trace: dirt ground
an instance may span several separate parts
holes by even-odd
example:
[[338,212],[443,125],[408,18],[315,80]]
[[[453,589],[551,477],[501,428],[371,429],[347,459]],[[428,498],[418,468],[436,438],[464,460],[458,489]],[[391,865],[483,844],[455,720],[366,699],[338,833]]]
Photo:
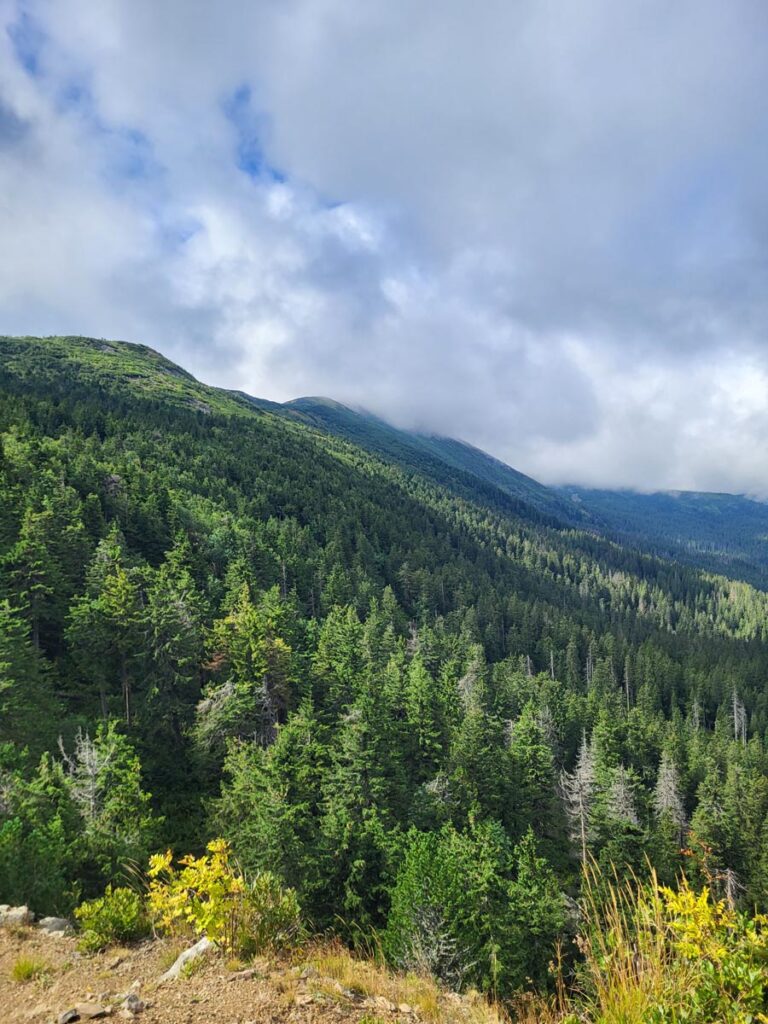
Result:
[[[111,949],[93,956],[78,953],[74,937],[49,937],[33,928],[0,929],[0,1007],[5,1021],[48,1024],[79,1003],[96,1003],[117,1021],[132,1019],[138,1024],[286,1024],[293,1021],[303,1024],[393,1024],[397,1022],[461,1022],[465,1024],[496,1024],[500,1019],[496,1011],[478,999],[437,992],[431,983],[402,979],[369,964],[357,962],[338,950],[308,950],[295,962],[258,960],[249,965],[228,963],[216,952],[196,962],[196,970],[175,981],[159,983],[160,977],[184,947],[169,940],[148,941],[132,948]],[[26,981],[13,980],[13,968],[23,960],[34,961],[41,974]],[[135,1016],[121,1008],[121,997],[132,990],[147,1007]]]

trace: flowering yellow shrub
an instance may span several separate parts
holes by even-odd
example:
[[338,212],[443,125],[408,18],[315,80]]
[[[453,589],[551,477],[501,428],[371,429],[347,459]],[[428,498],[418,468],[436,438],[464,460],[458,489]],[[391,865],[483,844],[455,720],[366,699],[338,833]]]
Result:
[[561,961],[554,965],[556,996],[530,996],[519,1001],[514,1018],[521,1024],[768,1024],[768,916],[741,913],[713,895],[711,886],[695,891],[684,877],[676,888],[658,886],[654,873],[646,884],[637,880],[607,884],[595,868],[586,874],[580,933],[575,940],[582,956],[572,977],[564,975]]
[[162,930],[171,933],[190,931],[198,935],[205,935],[228,953],[241,955],[267,948],[277,948],[291,944],[300,933],[300,911],[294,891],[283,888],[274,876],[266,872],[260,873],[251,881],[246,879],[233,860],[228,842],[218,838],[208,844],[206,853],[200,857],[189,855],[180,859],[178,867],[174,867],[171,851],[150,858],[148,904],[157,926]]
[[720,1022],[724,1024],[768,1024],[768,917],[761,915],[750,917],[729,908],[723,900],[714,900],[706,886],[697,894],[684,878],[677,891],[663,886],[659,891],[672,948],[676,956],[689,969],[693,967],[692,982],[686,1006],[673,1016],[658,1012],[648,1019],[654,1021],[673,1020],[693,1024]]

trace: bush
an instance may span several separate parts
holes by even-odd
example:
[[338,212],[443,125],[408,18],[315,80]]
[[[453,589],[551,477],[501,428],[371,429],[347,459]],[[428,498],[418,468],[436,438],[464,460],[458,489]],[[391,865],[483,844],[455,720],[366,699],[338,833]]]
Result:
[[144,904],[139,894],[129,888],[108,886],[103,897],[82,903],[75,911],[75,915],[82,929],[82,935],[78,945],[82,952],[95,952],[115,943],[136,941],[149,933],[149,923]]
[[230,955],[246,955],[267,949],[283,948],[295,943],[301,932],[300,910],[295,891],[283,887],[273,875],[267,872],[258,873],[252,881],[248,881],[232,859],[229,845],[221,838],[208,843],[206,854],[198,858],[191,855],[181,859],[179,869],[173,866],[171,852],[151,857],[149,870],[150,882],[149,905],[158,925],[172,934],[188,931],[206,936]]
[[405,856],[392,892],[391,907],[382,941],[385,956],[395,967],[429,975],[456,989],[471,984],[486,992],[507,995],[531,978],[538,982],[546,980],[546,969],[565,921],[564,902],[550,867],[536,854],[534,837],[530,832],[512,849],[501,827],[494,823],[471,823],[464,833],[447,824],[440,832],[424,833],[411,831]]
[[[689,990],[686,994],[685,1020],[698,1023],[739,1024],[768,1020],[768,917],[764,915],[749,916],[732,910],[722,901],[714,900],[706,886],[697,894],[684,879],[677,890],[662,886],[659,892],[674,959],[689,976]],[[649,1022],[671,1020],[670,1016],[657,1010],[649,1015]]]
[[581,932],[577,941],[583,957],[576,970],[576,984],[568,987],[561,972],[557,999],[549,1000],[529,994],[516,1008],[515,1018],[523,1024],[620,1024],[757,1024],[768,1021],[768,917],[761,915],[751,917],[731,909],[724,901],[714,898],[709,887],[696,892],[683,877],[676,888],[660,887],[652,871],[650,882],[607,883],[593,870],[587,874],[582,910]]

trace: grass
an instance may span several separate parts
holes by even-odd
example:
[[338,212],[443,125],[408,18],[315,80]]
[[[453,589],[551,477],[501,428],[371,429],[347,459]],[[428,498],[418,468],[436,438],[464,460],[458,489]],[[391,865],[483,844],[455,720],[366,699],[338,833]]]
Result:
[[[369,959],[359,959],[339,944],[330,944],[309,952],[306,963],[317,970],[319,977],[313,981],[313,987],[332,997],[337,997],[339,991],[327,984],[327,979],[366,998],[382,997],[396,1006],[407,1003],[423,1021],[440,1022],[462,1021],[468,1024],[500,1024],[507,1019],[500,1008],[490,1004],[477,993],[468,993],[457,1004],[446,1000],[444,991],[433,979],[413,974],[398,974]],[[369,1014],[366,1019],[373,1022],[377,1017]]]
[[655,1008],[663,1006],[671,1014],[684,1008],[690,986],[673,954],[668,923],[664,914],[662,902],[651,895],[659,890],[654,874],[646,886],[633,880],[623,883],[617,882],[604,886],[594,866],[586,871],[582,910],[583,916],[581,932],[576,941],[582,957],[570,987],[566,989],[562,967],[557,972],[557,992],[553,997],[526,993],[515,1003],[515,1020],[522,1024],[559,1024],[577,1020],[597,1024],[643,1024]]
[[562,965],[555,972],[557,983],[555,996],[521,995],[513,1008],[513,1020],[523,1024],[646,1024],[650,1021],[689,1021],[693,1024],[745,1024],[768,1020],[768,916],[739,913],[717,894],[717,878],[708,876],[710,884],[696,891],[682,875],[676,888],[660,887],[652,869],[647,883],[636,880],[605,882],[594,867],[585,873],[581,931],[576,941],[582,956],[567,982]]
[[20,984],[39,979],[47,975],[50,971],[50,967],[46,962],[33,957],[23,956],[16,960],[11,969],[10,974],[13,981]]
[[161,974],[164,973],[171,968],[181,954],[188,946],[180,942],[172,942],[164,948],[159,959],[158,967]]
[[185,980],[189,980],[204,969],[207,964],[207,958],[204,956],[197,956],[182,965],[180,970],[179,977]]

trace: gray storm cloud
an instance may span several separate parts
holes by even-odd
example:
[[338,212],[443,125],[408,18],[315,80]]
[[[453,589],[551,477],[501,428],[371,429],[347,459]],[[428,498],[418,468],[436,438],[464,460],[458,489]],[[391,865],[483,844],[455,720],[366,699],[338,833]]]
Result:
[[146,342],[167,352],[205,380],[277,399],[318,392],[370,408],[400,424],[462,436],[543,480],[627,486],[725,489],[768,495],[768,162],[763,106],[768,90],[768,10],[762,0],[627,0],[556,0],[351,4],[337,0],[189,1],[0,0],[0,330],[18,333],[84,333]]

